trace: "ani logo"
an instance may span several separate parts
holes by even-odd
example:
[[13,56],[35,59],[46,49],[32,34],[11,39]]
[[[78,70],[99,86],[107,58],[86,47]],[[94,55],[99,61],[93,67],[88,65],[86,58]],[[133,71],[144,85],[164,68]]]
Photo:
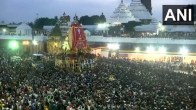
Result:
[[163,5],[163,25],[194,25],[194,5]]

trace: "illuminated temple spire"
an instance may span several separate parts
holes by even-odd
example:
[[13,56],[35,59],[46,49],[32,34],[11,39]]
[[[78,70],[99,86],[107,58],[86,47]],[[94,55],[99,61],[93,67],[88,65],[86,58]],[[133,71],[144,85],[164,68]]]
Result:
[[126,23],[130,21],[138,21],[140,20],[136,19],[128,8],[124,3],[123,0],[121,0],[121,2],[118,7],[114,10],[113,15],[111,17],[110,22],[113,23],[118,23],[116,22],[121,23]]
[[144,19],[152,19],[152,17],[150,13],[147,9],[142,3],[141,0],[132,0],[132,2],[129,6],[129,10],[133,13],[134,17],[135,17],[141,20]]

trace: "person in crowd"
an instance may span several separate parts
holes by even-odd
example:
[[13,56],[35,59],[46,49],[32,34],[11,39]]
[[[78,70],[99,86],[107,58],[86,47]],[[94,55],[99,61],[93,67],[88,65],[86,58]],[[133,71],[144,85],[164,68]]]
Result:
[[67,72],[54,66],[48,62],[43,63],[43,68],[35,67],[32,66],[31,61],[11,62],[5,57],[1,56],[0,61],[0,109],[25,110],[145,110],[143,109],[152,110],[196,110],[196,77],[190,74],[182,74],[174,71],[169,63],[141,61],[131,61],[123,59],[115,59],[99,58],[94,64],[93,68],[86,69],[78,74],[71,72]]

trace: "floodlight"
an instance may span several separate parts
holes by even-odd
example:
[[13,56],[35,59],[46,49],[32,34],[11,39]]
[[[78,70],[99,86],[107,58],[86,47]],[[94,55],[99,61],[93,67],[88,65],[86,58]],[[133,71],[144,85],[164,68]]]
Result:
[[23,41],[22,44],[25,45],[29,45],[29,41]]
[[19,48],[19,45],[17,41],[10,41],[8,46],[10,46],[8,47],[14,50]]
[[147,46],[146,52],[149,53],[154,53],[155,52],[155,48],[153,46],[149,46],[148,48]]
[[182,49],[181,47],[179,53],[183,55],[187,54],[189,51],[186,47],[182,47]]
[[167,53],[167,49],[163,46],[161,48],[160,46],[158,52],[163,54]]
[[38,45],[38,41],[34,40],[33,41],[33,45]]
[[113,50],[118,50],[120,47],[120,45],[118,44],[107,44],[107,48]]
[[4,28],[3,31],[4,32],[8,31]]
[[135,52],[140,52],[140,47],[136,47],[135,50]]
[[105,23],[101,23],[103,24],[98,24],[98,28],[100,29],[104,29],[108,27],[109,27],[109,25]]

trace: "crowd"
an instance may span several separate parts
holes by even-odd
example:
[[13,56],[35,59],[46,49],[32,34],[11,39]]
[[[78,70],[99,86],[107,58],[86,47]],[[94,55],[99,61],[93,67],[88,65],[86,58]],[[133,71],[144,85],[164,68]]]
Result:
[[190,40],[194,40],[196,39],[195,37],[196,33],[194,32],[191,33],[187,32],[163,32],[158,34],[156,33],[151,33],[147,32],[141,33],[143,32],[137,32],[139,33],[135,33],[130,36],[133,38],[161,38],[176,39]]
[[91,34],[94,35],[98,35],[102,36],[103,35],[105,37],[117,37],[132,38],[159,38],[170,39],[185,40],[194,40],[196,39],[195,34],[196,36],[196,32],[189,32],[191,33],[187,32],[163,32],[158,34],[154,32],[136,32],[128,34],[121,33],[108,35],[103,33],[104,34]]
[[0,60],[0,109],[15,110],[196,110],[196,77],[189,74],[182,74],[174,72],[173,67],[166,63],[159,63],[130,61],[121,59],[111,59],[101,58],[96,61],[92,69],[83,70],[81,73],[73,73],[65,71],[53,66],[53,64],[47,62],[43,62],[44,67],[42,68],[32,66],[30,61],[13,62],[9,61],[9,58],[1,57]]

